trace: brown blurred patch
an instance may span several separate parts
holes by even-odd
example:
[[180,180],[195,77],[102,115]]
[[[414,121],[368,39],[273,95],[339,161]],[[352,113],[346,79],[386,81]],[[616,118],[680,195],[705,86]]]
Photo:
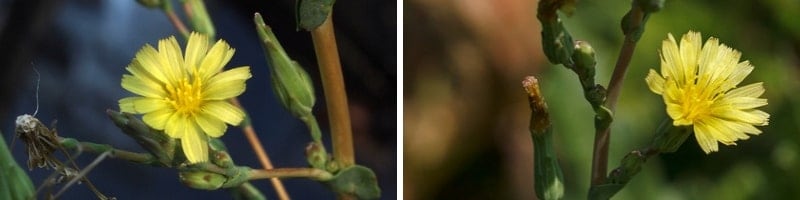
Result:
[[519,82],[526,75],[536,74],[546,62],[541,51],[539,23],[536,19],[536,2],[517,0],[475,1],[441,0],[412,0],[404,2],[404,75],[405,90],[404,95],[404,196],[408,199],[533,199],[532,146],[527,127],[529,111],[524,93]]

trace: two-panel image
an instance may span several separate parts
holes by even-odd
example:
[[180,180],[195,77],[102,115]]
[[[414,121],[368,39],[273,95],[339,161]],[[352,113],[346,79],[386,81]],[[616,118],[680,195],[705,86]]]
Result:
[[242,200],[287,199],[542,199],[800,199],[800,51],[800,4],[792,1],[646,0],[604,1],[580,0],[500,0],[490,1],[422,0],[374,1],[366,0],[276,0],[271,1],[163,0],[0,0],[0,153],[0,200],[65,199],[230,199]]

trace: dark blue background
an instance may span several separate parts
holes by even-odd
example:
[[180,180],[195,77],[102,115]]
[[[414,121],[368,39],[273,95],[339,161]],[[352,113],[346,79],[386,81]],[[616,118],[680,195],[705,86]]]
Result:
[[[18,1],[0,0],[0,79],[0,114],[3,136],[10,143],[16,116],[35,112],[35,68],[41,72],[38,118],[48,125],[56,119],[59,136],[113,145],[117,148],[142,152],[141,148],[112,124],[105,114],[106,109],[118,109],[117,100],[132,95],[120,87],[120,80],[135,53],[146,43],[156,44],[157,40],[177,33],[162,12],[141,7],[132,0],[116,1],[83,0],[79,1]],[[394,199],[396,194],[396,4],[392,1],[339,1],[334,8],[334,18],[352,116],[357,162],[373,169],[377,174],[384,199]],[[252,117],[256,131],[275,165],[279,167],[306,167],[303,149],[310,140],[306,126],[295,119],[277,103],[269,85],[269,73],[252,22],[253,12],[261,12],[289,54],[309,71],[317,89],[318,103],[314,109],[330,149],[327,118],[312,44],[308,32],[294,30],[294,0],[269,1],[207,1],[207,7],[216,27],[217,37],[228,41],[237,52],[227,67],[250,65],[254,77],[247,82],[247,91],[239,98]],[[213,191],[193,190],[181,184],[175,170],[133,164],[122,160],[106,159],[89,174],[89,178],[105,194],[123,199],[230,199],[226,190]],[[223,138],[237,164],[259,168],[260,164],[247,141],[238,128],[230,128]],[[290,179],[283,182],[293,199],[332,199],[336,196],[319,183],[304,179]],[[92,199],[93,195],[84,185],[75,185],[61,199]],[[276,199],[275,193],[267,180],[253,182],[269,199]],[[17,162],[24,165],[27,159],[22,142],[17,142],[12,149]],[[36,186],[51,172],[35,168],[30,174]],[[80,165],[87,165],[97,155],[83,154],[77,159]],[[178,36],[182,47],[186,43]]]

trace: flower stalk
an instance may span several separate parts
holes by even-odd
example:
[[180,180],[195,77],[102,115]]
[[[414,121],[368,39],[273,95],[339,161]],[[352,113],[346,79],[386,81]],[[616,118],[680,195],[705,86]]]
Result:
[[[637,43],[644,31],[645,24],[651,13],[659,11],[663,6],[664,0],[633,0],[631,9],[623,18],[621,24],[621,28],[625,37],[610,81],[608,85],[607,98],[604,106],[609,109],[608,113],[613,114],[625,75]],[[594,143],[591,182],[591,186],[602,184],[605,180],[607,171],[608,151],[610,140],[610,129],[611,117],[606,120],[596,120],[596,133]]]
[[323,89],[325,94],[329,117],[333,143],[333,157],[335,162],[342,168],[354,165],[355,163],[353,146],[352,141],[352,134],[348,103],[337,45],[335,37],[334,28],[331,14],[329,14],[326,20],[318,27],[310,32],[311,34],[320,70]]
[[603,183],[598,185],[592,186],[589,192],[589,199],[596,200],[603,200],[608,199],[624,188],[627,183],[636,175],[640,172],[642,167],[648,158],[652,157],[661,153],[671,153],[676,151],[686,140],[692,132],[691,127],[683,126],[678,127],[672,126],[672,120],[667,119],[656,129],[656,134],[650,145],[641,149],[632,151],[622,159],[619,166],[613,170],[608,176],[607,180]]

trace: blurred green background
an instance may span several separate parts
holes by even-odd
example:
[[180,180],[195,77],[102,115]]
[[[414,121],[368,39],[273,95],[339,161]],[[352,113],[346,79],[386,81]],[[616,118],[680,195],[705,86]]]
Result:
[[[538,76],[554,121],[556,148],[564,173],[566,188],[565,199],[585,199],[588,191],[593,137],[592,110],[583,97],[576,75],[562,66],[548,63],[541,50],[540,25],[536,18],[536,1],[526,0],[466,1],[452,0],[405,0],[404,5],[404,174],[404,196],[408,199],[533,199],[532,144],[527,128],[530,113],[520,82],[525,75]],[[698,146],[693,136],[675,153],[660,155],[649,160],[642,171],[613,199],[800,199],[800,91],[800,0],[724,1],[667,0],[663,10],[652,15],[636,48],[623,88],[612,129],[609,169],[615,168],[626,152],[646,146],[657,126],[666,116],[664,105],[659,96],[649,91],[644,81],[648,69],[659,69],[658,50],[669,32],[678,37],[690,30],[702,32],[704,40],[714,36],[725,44],[742,52],[742,59],[751,61],[756,70],[740,85],[763,81],[767,90],[764,96],[770,103],[762,109],[771,114],[770,125],[761,128],[764,133],[731,146],[721,145],[719,152],[706,155]],[[607,84],[623,38],[618,23],[630,6],[630,1],[584,1],[579,1],[574,16],[562,18],[574,39],[588,41],[598,54],[597,79],[603,86]]]

